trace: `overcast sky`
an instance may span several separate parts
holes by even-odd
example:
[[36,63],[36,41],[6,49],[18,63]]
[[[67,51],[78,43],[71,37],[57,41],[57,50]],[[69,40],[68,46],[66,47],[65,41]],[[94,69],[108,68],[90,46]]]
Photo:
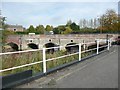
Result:
[[2,15],[8,18],[6,23],[11,24],[19,24],[24,26],[25,27],[29,27],[31,24],[35,26],[41,24],[45,25],[49,24],[54,26],[63,25],[61,24],[66,24],[66,22],[70,19],[75,22],[78,23],[79,23],[80,19],[84,18],[88,19],[98,17],[104,13],[108,9],[114,9],[117,13],[118,9],[118,5],[117,1],[119,0],[103,0],[101,1],[93,0],[91,3],[90,0],[68,0],[61,0],[61,2],[58,0],[49,0],[49,3],[48,0],[44,0],[44,3],[43,0],[8,0],[4,0],[6,1],[2,1]]

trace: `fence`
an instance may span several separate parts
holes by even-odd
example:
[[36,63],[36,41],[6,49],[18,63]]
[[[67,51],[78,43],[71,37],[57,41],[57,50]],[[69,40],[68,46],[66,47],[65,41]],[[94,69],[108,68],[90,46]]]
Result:
[[[34,50],[30,50],[22,51],[14,52],[0,53],[0,56],[8,55],[6,56],[16,54],[28,53],[29,51],[29,53],[32,52],[37,52],[36,56],[33,57],[36,58],[38,57],[38,61],[36,62],[27,63],[25,64],[16,66],[16,65],[9,68],[5,68],[1,70],[0,69],[0,73],[3,73],[4,72],[13,70],[26,67],[35,65],[39,65],[40,66],[39,64],[41,64],[41,66],[42,70],[40,70],[44,73],[48,72],[47,71],[47,62],[54,61],[52,60],[57,60],[63,58],[75,55],[78,55],[78,60],[81,61],[82,57],[82,53],[84,53],[92,51],[96,51],[96,54],[99,54],[99,49],[101,48],[105,48],[106,46],[107,50],[109,50],[111,45],[111,41],[109,40],[107,41],[107,45],[104,45],[100,47],[101,46],[99,46],[101,42],[106,43],[106,40],[97,40],[96,44],[97,42],[97,47],[95,48],[84,50],[82,52],[81,48],[82,50],[82,45],[86,45],[95,43],[96,42],[82,43],[77,44],[73,45],[70,45],[66,47],[79,46],[79,48],[78,52],[72,53],[65,55],[60,56],[52,58],[48,58],[47,60],[47,58],[46,50],[51,49],[55,49],[64,47],[66,46],[62,46],[47,48],[43,48],[43,50],[38,49]],[[43,53],[42,54],[42,55],[39,54],[41,53],[38,53],[39,52]],[[40,56],[41,57],[41,61],[40,58]],[[30,56],[25,56],[28,57]]]
[[[3,78],[3,88],[10,87],[16,85],[16,84],[19,85],[19,83],[23,83],[25,81],[23,80],[29,81],[28,79],[34,80],[31,78],[40,77],[46,74],[47,73],[64,67],[81,61],[88,57],[91,57],[100,53],[104,52],[105,50],[109,50],[111,46],[111,40],[96,40],[96,42],[82,43],[72,45],[62,46],[46,48],[41,49],[43,50],[38,49],[32,50],[20,51],[14,52],[0,53],[0,58],[3,58],[0,61],[2,63],[2,67],[0,64],[1,71],[0,69],[0,74]],[[69,47],[77,47],[77,51],[71,52],[67,52],[62,48],[66,48],[67,49]],[[52,53],[47,53],[47,50],[51,50],[52,49],[57,50],[57,51],[51,54]],[[87,46],[90,46],[93,45],[92,49],[91,47],[86,49]],[[11,77],[15,77],[14,79],[10,79]],[[27,73],[27,75],[23,75],[26,73]],[[101,45],[101,43],[103,44],[105,45]]]

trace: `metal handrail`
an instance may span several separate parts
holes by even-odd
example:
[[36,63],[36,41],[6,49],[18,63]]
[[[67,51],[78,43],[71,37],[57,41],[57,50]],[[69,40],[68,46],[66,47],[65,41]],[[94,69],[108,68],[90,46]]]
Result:
[[48,59],[45,61],[50,61],[56,59],[58,59],[70,56],[78,54],[79,52],[71,54],[70,54],[58,57],[54,58]]
[[20,51],[10,52],[0,53],[0,55],[4,55],[13,54],[23,53],[30,52],[42,51],[42,49],[33,49],[35,50],[30,50]]
[[[55,59],[60,59],[60,58],[63,58],[68,56],[71,56],[72,55],[80,54],[85,52],[89,52],[89,51],[95,50],[100,48],[109,46],[109,44],[104,46],[98,47],[97,48],[89,49],[89,50],[85,50],[85,51],[79,51],[80,52],[72,53],[72,54],[64,55],[64,56],[60,56],[61,57],[51,58],[51,59],[47,59],[47,60],[45,60],[45,64],[47,61],[50,61]],[[5,71],[14,70],[14,69],[23,68],[23,67],[31,66],[31,65],[34,65],[39,63],[43,63],[44,61],[38,61],[39,62],[29,63],[29,64],[21,65],[21,66],[11,67],[11,68],[3,69],[3,70],[0,70],[0,72],[5,72]],[[15,53],[24,53],[24,52],[31,52],[31,51],[34,51],[35,52],[35,51],[40,51],[41,49],[35,49],[35,50],[26,50],[27,51],[7,52],[7,53],[0,53],[0,55],[16,54]],[[59,47],[64,47],[64,46],[58,46],[58,47],[43,48],[43,51],[45,51],[46,49],[59,48]],[[75,44],[75,45],[68,45],[70,47],[70,46],[76,46],[76,45],[80,45],[81,46],[81,44]],[[93,43],[93,42],[89,42],[89,43],[82,43],[82,44],[90,44],[90,43]],[[45,59],[45,58],[43,57]],[[95,43],[95,42],[94,42]],[[44,55],[45,56],[45,55]],[[46,68],[46,67],[45,68]]]

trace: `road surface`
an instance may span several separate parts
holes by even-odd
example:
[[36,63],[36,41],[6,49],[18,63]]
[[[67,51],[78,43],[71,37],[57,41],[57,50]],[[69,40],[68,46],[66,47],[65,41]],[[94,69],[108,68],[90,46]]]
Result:
[[118,46],[113,46],[110,50],[110,51],[105,52],[97,56],[91,58],[79,63],[53,73],[41,78],[33,81],[29,83],[16,87],[17,88],[118,88]]

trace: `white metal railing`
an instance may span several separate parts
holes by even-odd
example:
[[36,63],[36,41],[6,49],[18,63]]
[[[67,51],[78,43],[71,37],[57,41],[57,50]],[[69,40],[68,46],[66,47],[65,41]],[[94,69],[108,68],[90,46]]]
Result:
[[78,54],[80,52],[75,52],[77,53],[74,53],[62,56],[55,58],[48,59],[45,61],[50,61],[56,59],[58,59],[70,56]]
[[[97,50],[96,54],[99,54],[99,48],[108,47],[107,48],[107,50],[109,50],[111,46],[111,42],[113,41],[109,40],[108,39],[108,44],[103,46],[99,47],[100,43],[101,42],[105,42],[105,40],[99,40],[101,41],[97,40],[97,47],[92,49],[81,51],[81,46],[87,44],[95,43],[96,42],[82,43],[81,43],[73,45],[69,45],[66,47],[77,46],[75,45],[79,46],[79,48],[78,52],[72,53],[73,54],[64,55],[59,57],[48,59],[46,59],[46,50],[56,48],[60,48],[65,46],[52,47],[48,48],[43,48],[42,52],[43,50],[42,55],[43,53],[43,61],[40,61],[36,62],[23,65],[9,68],[1,70],[0,71],[1,72],[3,72],[16,69],[25,67],[30,66],[41,63],[43,63],[43,73],[46,73],[47,69],[46,65],[47,66],[46,64],[48,64],[46,63],[52,60],[58,59],[70,56],[78,54],[79,56],[79,60],[80,62],[82,57],[81,56],[82,53],[87,52],[94,50]],[[37,50],[32,50],[20,51],[14,52],[0,53],[0,56],[5,55],[19,53],[29,52],[33,51],[33,52],[42,50],[40,49],[35,49]]]
[[10,52],[0,53],[0,57],[1,55],[5,55],[16,54],[21,53],[34,52],[42,50],[41,51],[43,50],[41,49],[34,49],[30,50],[20,51]]

